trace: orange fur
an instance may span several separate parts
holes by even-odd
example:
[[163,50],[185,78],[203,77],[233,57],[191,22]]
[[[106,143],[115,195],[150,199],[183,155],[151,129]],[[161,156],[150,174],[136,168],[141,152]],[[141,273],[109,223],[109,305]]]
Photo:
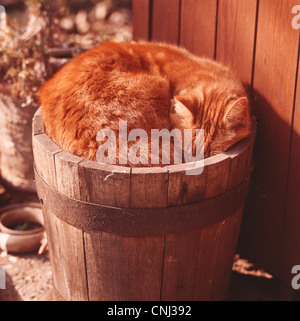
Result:
[[126,120],[128,124],[128,132],[135,128],[144,129],[150,138],[151,129],[178,128],[182,130],[186,128],[204,129],[205,145],[205,158],[224,151],[250,133],[250,119],[249,106],[243,85],[230,69],[212,60],[196,57],[184,49],[168,44],[143,42],[139,43],[105,43],[86,52],[75,58],[45,83],[41,90],[40,99],[43,111],[46,133],[66,151],[90,160],[96,160],[96,151],[100,144],[96,140],[96,134],[101,129],[107,128],[112,129],[118,134],[119,121]]

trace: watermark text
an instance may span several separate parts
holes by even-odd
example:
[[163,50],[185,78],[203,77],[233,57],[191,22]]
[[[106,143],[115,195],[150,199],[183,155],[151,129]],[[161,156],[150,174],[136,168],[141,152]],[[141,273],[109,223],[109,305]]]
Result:
[[6,29],[6,14],[5,7],[1,5],[0,6],[0,30],[2,30]]
[[2,289],[6,289],[6,273],[4,267],[0,266],[0,290]]
[[[98,147],[96,155],[97,162],[104,164],[116,164],[118,159],[118,164],[145,164],[143,165],[151,164],[160,165],[160,159],[163,165],[188,163],[188,165],[185,170],[187,175],[198,175],[202,173],[204,168],[204,129],[198,129],[194,130],[190,129],[184,129],[183,132],[179,129],[173,129],[170,131],[167,129],[151,129],[150,142],[146,131],[138,128],[131,130],[128,134],[127,125],[127,121],[119,121],[119,134],[118,141],[114,130],[110,129],[102,129],[97,133],[96,140],[103,143]],[[128,142],[132,142],[129,147],[128,149]],[[171,140],[172,144],[172,154],[171,151]]]
[[291,273],[293,274],[297,274],[292,278],[291,284],[293,289],[295,290],[299,290],[300,288],[300,265],[297,265],[293,266]]
[[292,9],[292,14],[296,14],[293,18],[291,23],[293,28],[296,30],[300,29],[300,5],[295,5]]

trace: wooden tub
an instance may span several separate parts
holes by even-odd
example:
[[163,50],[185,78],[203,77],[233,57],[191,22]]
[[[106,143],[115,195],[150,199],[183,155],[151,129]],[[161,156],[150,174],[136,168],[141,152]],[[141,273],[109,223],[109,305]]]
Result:
[[225,153],[205,159],[204,170],[201,175],[186,175],[187,164],[175,165],[159,168],[132,168],[101,164],[83,159],[65,152],[44,133],[43,121],[40,109],[33,119],[33,145],[37,191],[42,204],[52,266],[54,287],[65,300],[221,300],[226,298],[239,231],[244,202],[247,194],[247,187],[251,170],[251,161],[254,136],[239,143]]

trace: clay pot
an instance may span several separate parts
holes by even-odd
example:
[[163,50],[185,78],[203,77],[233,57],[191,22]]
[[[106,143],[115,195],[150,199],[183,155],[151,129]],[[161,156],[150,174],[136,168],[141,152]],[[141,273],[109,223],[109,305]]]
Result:
[[[8,252],[15,253],[21,253],[37,251],[41,247],[41,242],[44,236],[44,225],[42,211],[40,205],[37,203],[23,203],[25,204],[20,204],[5,206],[0,209],[0,248]],[[25,222],[33,226],[39,224],[40,226],[33,229],[21,230],[16,230],[11,227],[17,224]]]

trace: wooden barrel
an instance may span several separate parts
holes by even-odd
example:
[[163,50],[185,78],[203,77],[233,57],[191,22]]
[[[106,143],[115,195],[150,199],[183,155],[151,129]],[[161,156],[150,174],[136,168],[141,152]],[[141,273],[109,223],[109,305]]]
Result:
[[83,159],[65,152],[44,133],[43,121],[40,109],[33,119],[33,144],[37,191],[42,204],[52,266],[54,287],[65,300],[224,300],[230,279],[241,219],[251,168],[253,137],[240,142],[227,152],[205,159],[203,173],[199,175],[186,175],[187,164],[175,165],[159,168],[132,168],[101,164]]

